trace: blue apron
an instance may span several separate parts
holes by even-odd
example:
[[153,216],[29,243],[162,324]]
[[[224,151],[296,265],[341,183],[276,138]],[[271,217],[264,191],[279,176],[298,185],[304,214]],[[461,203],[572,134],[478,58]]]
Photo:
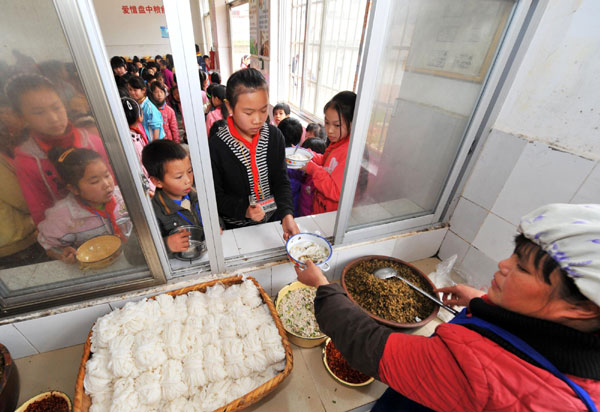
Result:
[[[535,361],[542,368],[550,372],[570,386],[585,405],[590,412],[598,412],[592,399],[586,391],[559,371],[553,364],[520,338],[505,330],[491,323],[476,317],[467,317],[465,308],[449,323],[464,325],[473,325],[488,330],[492,332]],[[396,392],[393,389],[389,388],[376,403],[371,412],[396,412],[413,411],[418,412],[431,410],[411,400]]]

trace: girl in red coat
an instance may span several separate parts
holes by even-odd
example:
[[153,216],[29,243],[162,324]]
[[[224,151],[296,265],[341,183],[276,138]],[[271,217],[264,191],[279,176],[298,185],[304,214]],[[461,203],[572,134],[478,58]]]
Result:
[[325,121],[325,127],[330,143],[323,155],[315,154],[311,161],[306,165],[305,172],[312,177],[315,190],[313,200],[313,215],[337,210],[341,192],[351,129],[356,98],[356,94],[349,91],[342,91],[333,97],[324,107]]
[[180,138],[178,125],[175,112],[166,102],[167,94],[167,90],[159,81],[153,81],[150,85],[150,101],[157,107],[161,114],[163,119],[163,128],[165,132],[165,138],[180,143]]
[[377,323],[350,301],[341,286],[330,284],[312,261],[304,271],[297,270],[299,280],[305,284],[318,287],[315,302],[316,317],[322,331],[329,336],[343,355],[353,367],[391,386],[371,411],[392,411],[596,411],[594,404],[600,404],[600,238],[600,205],[551,204],[540,208],[522,218],[513,255],[499,262],[487,295],[464,284],[440,289],[445,304],[468,306],[450,322],[438,326],[431,338],[399,333]]

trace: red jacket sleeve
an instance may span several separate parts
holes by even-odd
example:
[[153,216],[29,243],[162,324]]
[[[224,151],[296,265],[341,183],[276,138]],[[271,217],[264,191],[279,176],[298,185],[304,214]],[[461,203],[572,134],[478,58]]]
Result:
[[[457,330],[460,326],[444,324],[438,327],[436,334],[430,337],[393,333],[388,337],[379,366],[379,378],[398,392],[418,403],[434,410],[471,411],[482,410],[488,401],[490,393],[490,387],[486,374],[486,362],[494,362],[494,359],[485,359],[483,363],[470,350],[468,338]],[[481,341],[481,336],[473,332],[472,337],[473,341]],[[443,340],[437,334],[441,327],[444,332]],[[455,349],[459,350],[461,362],[458,362]]]
[[334,201],[339,202],[344,174],[346,160],[345,156],[338,160],[336,156],[332,161],[338,162],[331,174],[323,167],[318,165],[312,161],[307,164],[306,168],[306,172],[312,176],[314,185],[317,191],[321,192],[325,197]]
[[313,152],[313,158],[312,156],[311,162],[313,162],[317,165],[322,166],[325,159],[325,158],[324,154],[317,153],[311,150],[312,154]]

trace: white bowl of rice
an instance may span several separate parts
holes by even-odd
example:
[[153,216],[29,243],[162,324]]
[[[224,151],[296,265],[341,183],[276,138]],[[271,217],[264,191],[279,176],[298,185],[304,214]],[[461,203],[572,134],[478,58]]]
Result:
[[314,313],[314,297],[316,294],[316,288],[308,286],[298,281],[295,281],[281,289],[277,295],[276,304],[276,309],[281,321],[290,341],[297,346],[305,348],[311,348],[320,345],[327,337],[319,328]]
[[288,168],[293,169],[300,169],[306,165],[313,157],[313,153],[307,149],[301,148],[296,149],[295,147],[287,147],[286,150],[286,163]]
[[290,237],[286,243],[286,251],[289,258],[293,264],[301,269],[306,269],[306,261],[310,260],[324,271],[328,271],[330,267],[328,263],[332,255],[332,245],[323,237],[313,233],[306,233],[302,232]]

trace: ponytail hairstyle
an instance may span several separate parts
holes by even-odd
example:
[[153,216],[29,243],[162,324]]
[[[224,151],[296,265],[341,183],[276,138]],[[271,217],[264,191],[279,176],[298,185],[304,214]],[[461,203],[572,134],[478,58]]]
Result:
[[51,149],[48,154],[49,159],[55,167],[58,173],[65,185],[70,185],[78,189],[78,184],[85,174],[85,170],[90,163],[97,160],[102,160],[100,154],[95,151],[90,149],[70,147],[66,148],[56,146]]
[[[344,123],[349,133],[350,133],[351,129],[351,124],[353,120],[354,111],[356,99],[357,95],[353,92],[349,91],[342,91],[337,94],[325,105],[324,110],[324,114],[327,110],[332,109],[337,112],[340,124]],[[341,127],[340,132],[341,134]]]
[[121,99],[126,118],[129,126],[136,124],[139,120],[141,112],[141,109],[138,103],[133,99],[129,97],[123,97]]
[[227,82],[226,93],[226,97],[232,109],[234,108],[240,94],[254,92],[260,90],[265,90],[268,94],[268,85],[263,75],[257,69],[251,68],[239,70],[230,76]]
[[226,98],[226,87],[222,85],[218,84],[212,88],[211,92],[212,92],[211,96],[214,98],[217,98],[221,100],[221,104],[219,106],[221,110],[224,120],[225,118],[226,120],[229,115],[225,102]]
[[21,108],[21,97],[26,93],[33,90],[47,89],[55,92],[60,98],[60,96],[54,84],[47,78],[38,74],[17,74],[8,80],[5,87],[5,94],[9,101],[15,113],[20,114],[22,113]]

